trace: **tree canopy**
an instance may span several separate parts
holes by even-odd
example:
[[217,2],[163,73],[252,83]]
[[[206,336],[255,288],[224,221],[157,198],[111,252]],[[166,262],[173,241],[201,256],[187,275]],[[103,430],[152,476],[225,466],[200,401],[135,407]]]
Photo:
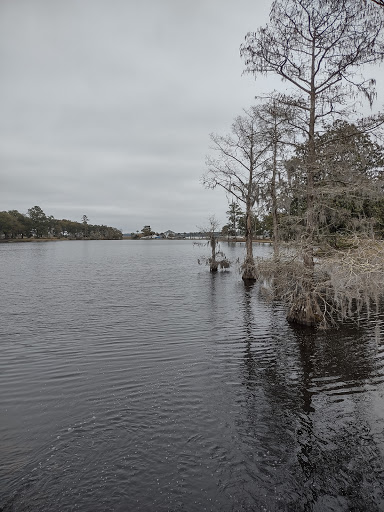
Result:
[[65,219],[56,219],[52,216],[47,216],[39,205],[29,208],[27,214],[20,213],[16,210],[0,211],[0,231],[4,238],[25,238],[32,237],[41,238],[45,237],[52,238],[64,238],[81,239],[85,238],[98,239],[118,239],[122,238],[122,232],[116,228],[103,225],[94,225],[88,224],[88,217],[84,215],[82,218],[82,222],[78,222]]

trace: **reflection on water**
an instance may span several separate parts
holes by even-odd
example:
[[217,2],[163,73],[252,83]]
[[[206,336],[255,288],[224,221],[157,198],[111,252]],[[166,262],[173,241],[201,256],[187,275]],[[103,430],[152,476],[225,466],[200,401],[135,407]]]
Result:
[[[270,323],[267,343],[260,339],[260,333],[252,304],[256,296],[252,289],[244,289],[244,381],[248,394],[247,406],[249,422],[241,431],[249,443],[249,432],[256,449],[263,445],[262,455],[268,454],[268,476],[265,493],[268,497],[268,483],[274,476],[280,484],[275,486],[276,500],[281,503],[270,508],[293,510],[384,510],[384,502],[382,412],[378,418],[371,412],[382,405],[382,392],[369,394],[368,390],[382,389],[383,377],[382,349],[377,347],[375,335],[368,329],[344,329],[335,333],[317,333],[305,328],[285,327],[282,333],[280,311],[275,311],[272,305],[269,314]],[[264,404],[262,418],[266,423],[263,436],[259,421],[261,405]],[[261,459],[259,467],[264,466]]]
[[[0,507],[7,511],[123,511],[128,510],[217,511],[377,511],[384,510],[384,469],[383,347],[380,341],[380,325],[364,325],[335,332],[316,332],[287,325],[281,305],[264,302],[256,285],[245,288],[237,271],[213,274],[196,264],[197,253],[190,242],[110,242],[0,245],[0,255],[5,275],[1,298],[2,324],[0,371],[1,440]],[[234,243],[223,249],[232,260],[241,255],[243,249]],[[262,245],[254,250],[264,255],[271,249]]]

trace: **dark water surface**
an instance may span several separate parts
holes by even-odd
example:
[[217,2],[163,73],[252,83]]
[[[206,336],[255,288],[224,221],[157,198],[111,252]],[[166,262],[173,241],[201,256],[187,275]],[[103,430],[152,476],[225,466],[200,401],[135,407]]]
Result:
[[[325,333],[294,329],[286,323],[283,308],[265,303],[257,288],[245,289],[236,270],[214,276],[195,262],[204,250],[187,241],[93,241],[11,244],[0,244],[1,283],[0,422],[0,508],[8,512],[90,511],[384,511],[384,349],[379,336],[382,325],[371,325]],[[244,248],[224,247],[229,257],[239,256]],[[268,253],[269,247],[256,247],[258,254]]]

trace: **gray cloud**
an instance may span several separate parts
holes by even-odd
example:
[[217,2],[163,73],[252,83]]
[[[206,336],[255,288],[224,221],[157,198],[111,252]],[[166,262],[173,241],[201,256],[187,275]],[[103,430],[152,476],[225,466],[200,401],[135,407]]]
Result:
[[0,5],[0,62],[2,73],[0,84],[0,210],[15,209],[25,212],[33,205],[40,205],[47,214],[78,221],[85,212],[94,223],[108,224],[130,231],[150,223],[155,230],[193,230],[214,212],[224,224],[227,200],[223,191],[205,191],[199,183],[209,145],[209,132],[227,132],[234,117],[253,103],[254,96],[274,89],[280,82],[242,76],[243,64],[239,56],[239,47],[247,31],[255,29],[266,22],[271,1],[253,0],[196,0],[192,2],[184,0],[65,0],[1,0]]

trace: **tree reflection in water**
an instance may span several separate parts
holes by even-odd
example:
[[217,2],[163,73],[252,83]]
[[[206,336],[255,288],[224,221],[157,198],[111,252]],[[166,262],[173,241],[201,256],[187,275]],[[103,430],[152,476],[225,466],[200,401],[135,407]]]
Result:
[[[371,407],[376,385],[383,383],[382,358],[368,326],[364,328],[347,328],[334,332],[319,332],[306,328],[284,325],[282,309],[277,305],[269,305],[268,328],[264,326],[266,319],[256,315],[257,287],[245,287],[243,301],[243,332],[244,354],[242,366],[244,387],[247,391],[245,401],[246,413],[241,416],[237,425],[247,459],[247,471],[250,478],[249,489],[255,503],[265,503],[266,510],[326,510],[375,511],[384,510],[383,455],[381,452],[383,437],[375,435],[380,419],[375,416]],[[276,502],[271,506],[271,498]]]

